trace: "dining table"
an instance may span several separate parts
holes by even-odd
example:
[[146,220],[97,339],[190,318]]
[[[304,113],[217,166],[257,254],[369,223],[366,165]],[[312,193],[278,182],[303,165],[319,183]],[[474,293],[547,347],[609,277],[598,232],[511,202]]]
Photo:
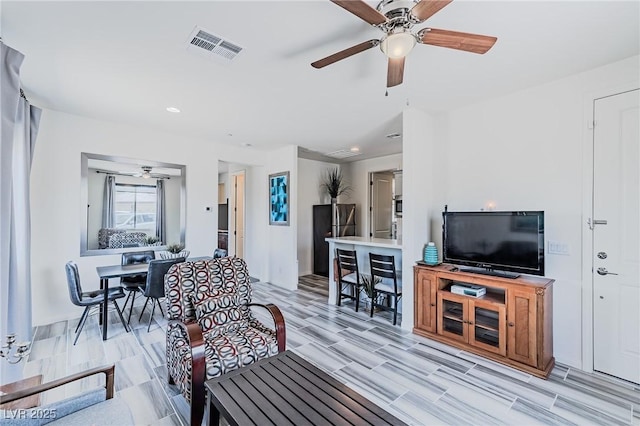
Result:
[[101,308],[100,317],[102,325],[102,336],[103,340],[107,340],[108,310],[109,298],[108,300],[109,282],[109,278],[119,278],[147,274],[149,265],[146,263],[139,263],[141,264],[119,265],[100,266],[96,267],[97,272],[100,279],[100,288],[104,293],[104,300]]
[[[103,340],[107,340],[108,310],[108,306],[109,302],[108,298],[109,284],[109,279],[114,278],[119,278],[140,275],[145,275],[148,271],[149,263],[138,263],[140,264],[120,265],[121,264],[115,265],[99,266],[95,268],[100,279],[100,288],[104,293],[104,300],[101,307],[100,318],[102,329],[102,336]],[[212,257],[206,256],[188,258],[187,261],[193,261],[208,260]]]

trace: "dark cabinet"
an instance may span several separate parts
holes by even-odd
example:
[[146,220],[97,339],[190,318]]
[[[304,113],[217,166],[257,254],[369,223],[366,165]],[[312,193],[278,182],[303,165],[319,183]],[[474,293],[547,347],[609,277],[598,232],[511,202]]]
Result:
[[[313,205],[313,245],[314,251],[313,273],[318,275],[329,276],[329,246],[325,239],[332,236],[332,207],[330,203],[323,205]],[[336,207],[336,232],[338,236],[355,236],[355,204],[337,204]]]

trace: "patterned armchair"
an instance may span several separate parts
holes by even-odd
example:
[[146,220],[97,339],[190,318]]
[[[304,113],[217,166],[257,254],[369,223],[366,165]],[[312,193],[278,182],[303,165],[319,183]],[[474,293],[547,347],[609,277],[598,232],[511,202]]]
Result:
[[104,249],[109,248],[109,241],[112,235],[119,233],[125,233],[126,231],[121,229],[109,228],[101,228],[98,232],[98,239],[99,249]]
[[[176,384],[191,407],[190,420],[191,425],[199,425],[203,418],[205,403],[205,381],[285,350],[286,337],[284,319],[279,309],[273,304],[264,305],[251,303],[251,288],[246,263],[241,258],[225,257],[206,261],[186,262],[172,266],[165,276],[165,291],[169,320],[166,337],[168,379],[170,384]],[[264,308],[270,313],[274,323],[274,329],[270,329],[258,321],[251,312],[251,306]]]
[[145,246],[146,242],[147,234],[143,232],[126,232],[124,233],[117,233],[111,236],[109,240],[109,248],[117,248],[134,247]]

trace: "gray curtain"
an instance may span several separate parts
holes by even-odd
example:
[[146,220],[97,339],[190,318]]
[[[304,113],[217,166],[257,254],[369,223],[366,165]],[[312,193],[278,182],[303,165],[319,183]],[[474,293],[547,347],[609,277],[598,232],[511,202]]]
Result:
[[114,228],[116,224],[115,217],[115,176],[111,175],[107,175],[105,181],[103,201],[102,220],[102,228]]
[[[32,327],[30,257],[31,250],[30,219],[30,174],[34,148],[41,114],[41,110],[30,105],[21,92],[19,74],[24,55],[0,42],[0,89],[1,93],[0,168],[0,338],[3,342],[7,333],[15,333],[18,341],[29,341],[32,337]],[[10,366],[5,362],[0,362],[0,378],[3,383],[15,381],[21,377],[22,365]]]
[[166,240],[166,228],[165,195],[164,182],[162,179],[158,179],[156,183],[157,192],[156,219],[156,235],[163,244],[169,244]]

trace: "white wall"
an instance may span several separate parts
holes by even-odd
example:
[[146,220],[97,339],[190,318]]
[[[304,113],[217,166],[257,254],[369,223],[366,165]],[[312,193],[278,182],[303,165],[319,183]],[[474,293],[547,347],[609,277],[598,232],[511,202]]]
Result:
[[356,203],[356,234],[360,236],[365,236],[369,235],[369,217],[367,209],[369,205],[369,172],[403,169],[403,154],[394,154],[392,155],[351,162],[343,165],[343,169],[346,182],[351,186],[352,191],[339,199],[341,203]]
[[[570,252],[567,256],[546,254],[546,276],[556,280],[553,291],[554,352],[558,362],[578,367],[582,367],[582,298],[591,298],[590,294],[582,293],[590,276],[583,277],[582,252],[583,238],[590,238],[583,215],[583,197],[590,197],[589,188],[583,188],[583,142],[589,131],[583,105],[592,92],[614,87],[626,82],[638,82],[639,71],[638,56],[606,66],[454,111],[444,117],[438,117],[439,138],[436,144],[447,147],[443,159],[447,166],[439,174],[435,200],[448,204],[450,210],[480,210],[490,202],[494,202],[497,210],[545,210],[545,239],[569,244]],[[433,235],[440,232],[442,206],[429,210]],[[413,197],[406,188],[404,200],[406,208],[405,223],[412,212]],[[407,179],[407,161],[410,157],[405,143],[405,181],[416,181],[413,174]]]
[[337,168],[338,164],[299,158],[298,161],[298,170],[299,184],[297,193],[298,199],[297,255],[298,264],[298,272],[299,276],[310,274],[313,272],[313,257],[314,253],[313,244],[313,205],[330,203],[330,199],[325,190],[320,187],[322,181],[322,177],[328,169]]
[[[292,290],[297,288],[298,275],[297,256],[297,239],[298,203],[298,191],[299,181],[298,177],[297,146],[287,146],[273,151],[268,154],[268,164],[264,180],[265,195],[264,202],[267,207],[269,203],[268,190],[268,174],[289,171],[289,226],[269,225],[267,234],[268,244],[266,256],[268,260],[268,280],[272,283]],[[265,212],[265,217],[268,222],[268,214]]]
[[[80,152],[153,160],[186,165],[186,245],[193,256],[210,255],[217,244],[217,208],[205,212],[205,207],[216,207],[217,201],[218,161],[220,156],[224,156],[224,160],[259,165],[266,162],[264,153],[253,149],[237,148],[208,141],[131,126],[95,120],[44,109],[36,145],[31,178],[32,240],[32,283],[34,326],[79,316],[82,310],[73,306],[69,300],[63,265],[70,260],[77,261],[83,284],[87,289],[99,287],[95,267],[120,263],[120,255],[80,257],[80,214],[86,211],[86,206],[80,206]],[[268,218],[266,192],[260,200],[252,204],[252,215]],[[252,255],[250,269],[266,270],[268,260],[263,251],[260,256]],[[281,265],[283,275],[297,275],[294,241],[291,245],[293,249],[292,261]],[[267,237],[266,221],[253,225],[252,231],[258,241]],[[261,179],[256,179],[264,189],[255,191],[266,191],[267,177],[263,171]]]
[[413,268],[416,260],[422,259],[422,251],[424,246],[430,239],[429,217],[434,208],[435,190],[441,182],[436,176],[434,169],[440,158],[434,154],[439,141],[435,139],[434,120],[427,113],[414,109],[408,109],[403,112],[403,234],[402,244],[403,250],[402,273],[403,289],[402,306],[403,312],[402,325],[403,329],[412,330],[414,321],[414,313]]

